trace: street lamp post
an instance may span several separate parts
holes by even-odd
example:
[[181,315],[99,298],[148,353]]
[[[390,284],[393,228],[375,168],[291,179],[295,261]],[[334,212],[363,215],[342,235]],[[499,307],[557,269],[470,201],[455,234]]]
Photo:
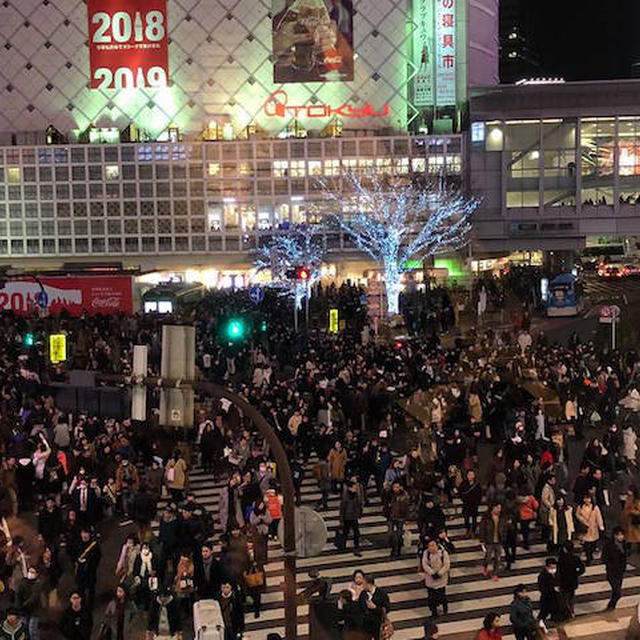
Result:
[[297,601],[296,562],[295,515],[295,491],[289,461],[283,445],[275,432],[261,413],[239,395],[215,383],[203,381],[188,382],[154,377],[140,378],[119,375],[99,374],[95,378],[100,381],[144,385],[150,387],[157,387],[177,389],[189,387],[220,399],[226,399],[242,411],[243,415],[249,417],[268,444],[274,456],[281,483],[283,496],[284,562],[285,640],[297,640]]

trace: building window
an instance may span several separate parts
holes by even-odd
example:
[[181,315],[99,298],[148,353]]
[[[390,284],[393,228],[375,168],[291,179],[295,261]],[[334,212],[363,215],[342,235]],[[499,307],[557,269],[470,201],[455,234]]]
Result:
[[340,160],[336,159],[329,159],[324,161],[324,176],[340,176]]
[[220,170],[221,168],[219,163],[215,162],[212,162],[208,163],[208,175],[211,177],[215,177],[220,175]]
[[273,175],[278,178],[288,177],[288,169],[289,163],[285,160],[275,160],[273,163]]
[[222,225],[222,213],[220,205],[209,204],[208,215],[208,223],[209,231],[217,232],[221,231]]
[[322,176],[322,165],[321,161],[317,160],[308,160],[308,172],[310,176]]
[[21,182],[21,172],[19,167],[9,166],[11,167],[7,167],[7,182],[15,184]]
[[306,173],[306,162],[303,160],[293,160],[290,162],[291,176],[294,177],[305,177]]
[[119,166],[117,165],[105,165],[105,174],[106,180],[118,180],[120,175]]

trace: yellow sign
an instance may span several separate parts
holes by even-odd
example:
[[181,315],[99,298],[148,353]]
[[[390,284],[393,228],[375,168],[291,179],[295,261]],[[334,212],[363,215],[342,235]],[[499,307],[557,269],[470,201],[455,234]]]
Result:
[[339,329],[339,322],[338,309],[330,309],[329,314],[329,333],[338,333]]
[[55,364],[66,361],[67,357],[67,335],[63,333],[61,334],[53,334],[49,336],[49,341],[50,359],[51,363]]

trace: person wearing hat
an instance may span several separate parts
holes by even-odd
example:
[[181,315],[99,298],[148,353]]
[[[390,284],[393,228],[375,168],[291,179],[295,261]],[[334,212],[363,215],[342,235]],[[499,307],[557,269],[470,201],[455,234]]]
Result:
[[537,582],[540,593],[540,607],[538,619],[543,622],[547,617],[557,618],[559,611],[558,601],[559,587],[559,583],[557,575],[557,563],[556,559],[551,557],[546,559],[544,569],[540,572]]
[[533,604],[527,594],[526,588],[524,584],[518,584],[514,590],[514,598],[510,606],[510,619],[516,639],[517,640],[536,640],[538,625],[535,619],[533,611]]

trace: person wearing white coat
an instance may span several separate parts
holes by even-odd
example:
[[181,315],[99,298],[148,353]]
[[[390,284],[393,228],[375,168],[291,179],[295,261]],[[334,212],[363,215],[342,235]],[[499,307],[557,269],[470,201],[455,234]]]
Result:
[[448,603],[446,593],[446,588],[449,579],[450,565],[450,560],[449,555],[446,550],[439,546],[435,540],[430,540],[422,555],[422,568],[425,574],[425,582],[428,592],[428,605],[432,613],[433,618],[437,617],[438,613],[437,608],[441,605],[443,609],[443,614],[447,615],[448,609]]
[[622,431],[623,439],[623,454],[627,461],[632,463],[636,463],[637,447],[637,435],[631,424],[626,426]]

